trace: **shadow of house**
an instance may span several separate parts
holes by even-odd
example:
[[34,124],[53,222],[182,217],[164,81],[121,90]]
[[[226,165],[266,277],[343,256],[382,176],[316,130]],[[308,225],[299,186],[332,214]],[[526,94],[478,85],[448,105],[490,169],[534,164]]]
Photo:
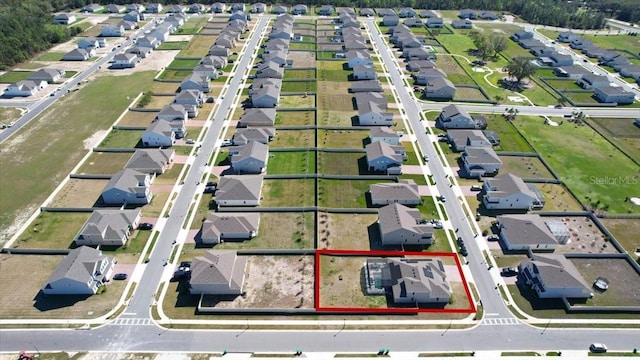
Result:
[[368,236],[369,240],[369,249],[372,250],[384,250],[385,248],[382,244],[380,231],[379,228],[377,221],[367,227]]
[[193,308],[193,314],[196,315],[197,313],[197,309],[200,298],[200,295],[194,295],[190,294],[189,287],[189,283],[187,279],[180,279],[177,283],[176,289],[177,295],[175,305],[174,303],[175,308]]
[[73,306],[74,305],[79,302],[87,300],[91,296],[99,296],[99,294],[91,295],[47,295],[40,291],[34,298],[34,307],[40,311],[46,311],[59,309]]

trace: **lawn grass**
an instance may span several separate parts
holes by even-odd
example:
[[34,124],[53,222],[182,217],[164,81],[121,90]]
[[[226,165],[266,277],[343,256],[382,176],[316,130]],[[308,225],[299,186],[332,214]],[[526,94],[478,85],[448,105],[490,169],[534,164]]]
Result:
[[315,80],[308,81],[283,81],[281,91],[284,92],[314,92],[318,89],[317,88]]
[[168,192],[159,192],[157,191],[153,193],[153,197],[150,203],[142,207],[141,210],[142,210],[141,215],[144,217],[159,217],[164,206],[169,197],[170,193]]
[[318,206],[334,208],[367,208],[367,202],[366,193],[372,184],[385,182],[381,180],[349,180],[327,179],[318,179]]
[[318,158],[317,171],[319,174],[342,175],[356,175],[360,174],[359,162],[362,162],[365,155],[364,153],[346,153],[324,152],[318,152]]
[[[108,129],[118,116],[129,104],[131,100],[150,84],[155,72],[136,72],[126,77],[116,76],[101,76],[89,83],[80,91],[68,94],[18,132],[29,136],[27,141],[21,140],[22,136],[13,137],[4,142],[1,147],[3,155],[0,159],[0,166],[3,170],[2,177],[3,191],[0,192],[0,228],[7,229],[14,221],[23,219],[45,200],[53,190],[86,153],[82,142],[93,135],[96,131]],[[31,151],[34,143],[39,144],[39,151]],[[69,129],[73,129],[73,136],[69,136]]]
[[537,152],[541,154],[563,181],[576,195],[582,203],[597,205],[612,213],[640,213],[640,207],[634,207],[624,200],[628,197],[637,196],[637,182],[631,177],[639,175],[637,165],[612,146],[609,142],[587,125],[579,126],[566,122],[562,125],[557,127],[547,126],[537,122],[523,122],[517,121],[516,125],[530,141]]
[[193,35],[198,33],[202,27],[206,25],[207,21],[207,17],[192,17],[184,23],[181,27],[176,30],[175,35]]
[[26,80],[28,76],[32,74],[32,72],[30,71],[9,71],[4,74],[0,75],[0,83],[6,83],[11,84],[24,80]]
[[[164,80],[182,80],[186,77],[192,73],[192,71],[190,70],[181,70],[165,69],[160,75],[158,78]],[[173,83],[177,86],[175,87],[180,86],[176,83]],[[151,106],[147,105],[146,107],[150,108]]]
[[3,124],[7,124],[13,122],[17,120],[21,117],[22,112],[19,108],[7,107],[0,107],[0,123]]
[[351,71],[345,70],[343,67],[344,62],[340,61],[317,61],[317,75],[318,81],[340,82],[344,81],[346,82]]
[[132,130],[112,129],[99,146],[103,148],[135,148],[137,144],[141,141],[141,137],[145,130]]
[[316,156],[315,151],[299,151],[295,152],[270,152],[267,168],[267,174],[271,175],[278,174],[314,174],[316,171]]
[[621,246],[633,257],[635,257],[635,250],[640,248],[640,237],[636,235],[640,232],[640,223],[635,219],[609,219],[605,218],[600,220],[616,239]]
[[309,249],[313,248],[314,234],[314,215],[312,212],[298,213],[267,213],[265,212],[260,214],[260,225],[257,236],[250,240],[246,240],[241,242],[229,241],[215,246],[215,250],[222,249]]
[[47,52],[34,59],[37,61],[60,61],[62,58],[66,53],[64,52]]
[[91,215],[91,212],[41,212],[31,224],[30,224],[13,245],[14,248],[60,249],[68,249],[74,240],[74,236],[78,233],[84,224]]
[[637,162],[640,163],[640,128],[634,125],[633,124],[633,119],[599,118],[588,118],[587,123],[603,135],[608,140]]
[[535,178],[554,179],[552,173],[547,169],[542,161],[536,157],[505,156],[499,156],[503,163],[500,171],[503,173],[510,173],[522,178]]
[[283,108],[311,108],[315,107],[315,95],[280,95],[278,103],[278,107]]
[[593,92],[566,92],[563,94],[574,102],[574,103],[579,104],[595,104],[599,101],[595,99],[594,94]]
[[559,211],[563,212],[570,211],[584,211],[580,204],[563,185],[557,184],[536,184],[536,186],[543,194],[546,202],[544,206],[544,211]]
[[269,144],[270,149],[279,148],[304,147],[315,147],[315,130],[277,130],[276,135],[273,139]]
[[181,50],[188,46],[189,42],[187,41],[168,41],[163,43],[155,49],[158,50]]
[[315,179],[265,179],[263,182],[262,194],[263,198],[259,204],[264,207],[290,207],[315,206]]
[[586,35],[579,35],[584,38],[591,41],[596,45],[602,48],[607,49],[625,50],[629,52],[638,56],[638,48],[640,48],[640,39],[636,36],[632,36],[627,34],[623,35],[619,34],[611,35],[603,35],[605,34],[595,35],[588,34]]
[[155,178],[153,184],[156,185],[173,185],[176,181],[182,170],[185,164],[180,164],[173,162],[169,170]]
[[315,79],[316,75],[316,73],[315,69],[296,69],[286,68],[284,72],[283,80],[294,79]]
[[[495,151],[526,152],[534,152],[532,148],[513,125],[511,122],[506,120],[502,115],[493,114],[491,115],[484,115],[488,122],[487,130],[496,131],[500,139],[500,145],[494,147]],[[527,121],[538,121],[539,118],[542,122],[542,118],[532,117],[525,117],[521,117]]]
[[580,86],[576,84],[575,80],[571,79],[563,79],[559,78],[557,79],[546,79],[545,81],[553,88],[560,90],[583,90]]
[[200,60],[198,59],[192,59],[180,58],[177,57],[169,64],[168,68],[187,68],[191,69],[195,68],[198,64]]
[[348,214],[338,213],[321,213],[318,228],[318,236],[319,246],[323,248],[334,249],[359,250],[378,250],[382,248],[377,227],[377,214],[362,214],[352,213]]
[[123,169],[126,164],[132,156],[132,153],[122,153],[100,152],[93,152],[78,170],[76,174],[113,174]]
[[369,131],[356,129],[352,130],[318,130],[318,141],[323,148],[331,148],[354,149],[362,149],[364,146],[364,142],[369,136]]
[[182,49],[177,56],[180,57],[203,57],[208,54],[209,49],[213,43],[213,40],[211,36],[195,35],[191,40],[187,46],[187,47]]
[[387,300],[384,295],[372,296],[365,295],[363,287],[364,267],[366,263],[366,257],[346,256],[342,257],[323,255],[319,257],[320,279],[315,280],[320,282],[320,307],[350,307],[373,308],[387,308]]

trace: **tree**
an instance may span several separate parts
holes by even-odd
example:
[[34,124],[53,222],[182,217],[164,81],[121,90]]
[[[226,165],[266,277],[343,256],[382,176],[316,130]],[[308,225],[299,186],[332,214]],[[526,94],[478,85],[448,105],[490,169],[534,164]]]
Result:
[[507,48],[508,44],[507,38],[503,35],[502,35],[495,33],[491,35],[490,35],[488,40],[491,46],[490,46],[492,53],[492,57],[496,57],[499,53],[503,51]]
[[529,78],[535,74],[536,69],[535,65],[531,62],[532,58],[526,57],[515,57],[506,67],[509,76],[515,78],[517,86],[521,86],[523,79]]

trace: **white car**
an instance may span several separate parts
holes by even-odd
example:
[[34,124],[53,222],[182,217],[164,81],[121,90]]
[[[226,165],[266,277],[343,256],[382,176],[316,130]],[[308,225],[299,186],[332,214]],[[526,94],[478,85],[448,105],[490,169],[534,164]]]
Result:
[[599,343],[592,343],[589,348],[592,353],[605,353],[607,352],[607,348],[605,344]]
[[222,147],[231,146],[233,145],[233,141],[231,140],[223,140],[221,144]]

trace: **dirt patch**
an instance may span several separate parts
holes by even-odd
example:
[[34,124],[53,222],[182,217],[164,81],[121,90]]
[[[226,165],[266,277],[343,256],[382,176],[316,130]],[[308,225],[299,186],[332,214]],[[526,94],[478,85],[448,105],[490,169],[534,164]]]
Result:
[[248,258],[248,267],[244,284],[246,295],[237,297],[232,301],[221,301],[216,303],[214,307],[228,308],[313,308],[314,279],[313,260],[311,256],[253,256]]
[[107,184],[109,180],[105,180],[69,179],[68,183],[64,186],[51,202],[48,206],[57,207],[92,207],[100,197],[102,190]]
[[288,59],[293,61],[293,64],[298,68],[316,68],[316,60],[315,53],[311,52],[299,51],[291,51],[288,55]]
[[618,253],[614,246],[609,243],[605,236],[589,218],[585,217],[556,217],[548,219],[558,220],[562,221],[568,227],[570,235],[570,239],[566,245],[559,245],[556,249],[556,253],[579,253],[602,254],[613,254]]
[[90,137],[84,140],[83,143],[83,148],[86,150],[90,150],[99,145],[99,144],[104,137],[110,131],[108,130],[100,130],[95,133]]

